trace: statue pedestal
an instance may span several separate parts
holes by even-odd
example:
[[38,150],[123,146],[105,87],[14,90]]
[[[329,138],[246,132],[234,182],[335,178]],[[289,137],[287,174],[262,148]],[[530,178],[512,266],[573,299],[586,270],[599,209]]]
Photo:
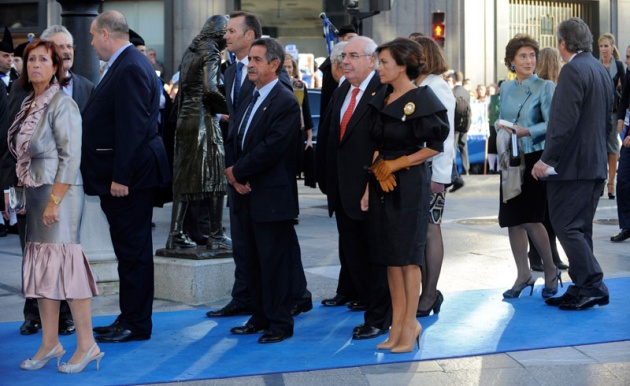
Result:
[[219,252],[208,250],[204,247],[179,250],[158,249],[154,258],[155,276],[155,297],[163,299],[181,302],[191,305],[199,305],[231,297],[231,291],[233,286],[235,265],[231,253]]

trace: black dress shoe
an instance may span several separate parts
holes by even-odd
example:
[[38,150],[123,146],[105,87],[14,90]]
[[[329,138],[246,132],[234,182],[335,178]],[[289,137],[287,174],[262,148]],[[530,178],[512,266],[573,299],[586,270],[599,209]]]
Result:
[[207,317],[225,317],[241,315],[251,315],[251,311],[247,307],[241,306],[231,303],[218,310],[208,311],[206,314]]
[[602,296],[597,296],[593,297],[585,296],[579,296],[575,298],[571,301],[560,304],[560,309],[565,310],[582,310],[590,308],[596,305],[603,306],[609,304],[609,295]]
[[350,299],[344,295],[336,294],[333,298],[323,299],[321,303],[325,306],[340,306],[350,302]]
[[532,271],[541,272],[545,271],[544,270],[542,264],[530,264],[530,267]]
[[20,330],[20,334],[23,335],[29,335],[36,334],[41,328],[41,322],[30,320],[25,320],[23,324],[21,325]]
[[293,336],[293,334],[279,331],[266,331],[258,340],[259,343],[277,343],[289,338]]
[[308,312],[308,311],[312,310],[313,307],[312,302],[308,302],[310,303],[300,304],[296,304],[292,307],[290,312],[292,317],[298,316],[299,314]]
[[356,333],[354,333],[352,338],[356,340],[361,340],[374,338],[384,334],[388,331],[386,330],[382,330],[378,328],[364,325],[363,327],[359,329]]
[[59,323],[59,335],[70,335],[75,333],[75,325],[72,319],[64,319],[66,320],[61,320]]
[[559,261],[555,263],[556,267],[561,270],[568,270],[569,268],[569,266],[563,262],[561,261]]
[[115,331],[116,327],[120,325],[120,323],[117,319],[115,322],[108,326],[104,326],[94,327],[93,330],[96,334],[107,334],[112,332]]
[[264,331],[264,329],[262,329],[258,328],[251,324],[247,323],[244,325],[231,328],[230,331],[232,334],[241,335],[246,335],[258,333]]
[[347,307],[352,311],[364,311],[367,309],[367,305],[361,301],[352,301],[354,302],[350,302]]
[[452,182],[452,187],[450,190],[451,193],[455,192],[463,187],[465,184],[464,180],[460,177],[459,177]]
[[618,234],[611,237],[610,240],[613,242],[620,242],[624,241],[629,238],[630,238],[630,229],[621,229],[621,230]]
[[362,323],[358,325],[353,328],[353,334],[356,334],[364,327],[364,323]]
[[547,305],[556,306],[560,306],[561,304],[573,301],[576,297],[565,292],[566,293],[559,297],[554,297],[546,299],[545,302]]
[[119,325],[112,332],[105,334],[101,335],[97,335],[95,338],[96,341],[102,343],[122,343],[131,341],[135,341],[146,340],[150,339],[150,335],[144,334],[139,334],[125,328]]

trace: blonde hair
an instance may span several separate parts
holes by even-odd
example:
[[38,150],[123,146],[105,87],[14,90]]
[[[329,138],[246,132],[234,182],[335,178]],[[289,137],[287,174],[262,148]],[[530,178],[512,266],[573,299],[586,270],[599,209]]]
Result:
[[607,40],[610,45],[612,46],[613,50],[613,57],[614,59],[619,60],[620,58],[620,54],[616,46],[614,36],[610,33],[605,33],[601,35],[600,35],[598,39],[598,45],[602,43],[602,41]]
[[536,72],[538,76],[542,79],[553,81],[555,83],[557,83],[560,71],[562,65],[561,58],[559,51],[555,48],[548,47],[544,48],[540,52],[539,59],[537,63]]

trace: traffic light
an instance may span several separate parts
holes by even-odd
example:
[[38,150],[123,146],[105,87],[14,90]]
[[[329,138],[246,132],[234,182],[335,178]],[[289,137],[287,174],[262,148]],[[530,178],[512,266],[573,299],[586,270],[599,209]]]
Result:
[[440,47],[444,48],[445,34],[445,12],[433,12],[432,17],[432,38]]

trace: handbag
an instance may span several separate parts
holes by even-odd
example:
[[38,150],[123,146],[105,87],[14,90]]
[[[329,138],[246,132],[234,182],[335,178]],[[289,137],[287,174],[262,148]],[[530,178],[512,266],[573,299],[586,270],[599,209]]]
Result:
[[9,189],[9,204],[10,208],[16,211],[24,209],[26,201],[25,194],[25,188],[22,186],[11,186]]

